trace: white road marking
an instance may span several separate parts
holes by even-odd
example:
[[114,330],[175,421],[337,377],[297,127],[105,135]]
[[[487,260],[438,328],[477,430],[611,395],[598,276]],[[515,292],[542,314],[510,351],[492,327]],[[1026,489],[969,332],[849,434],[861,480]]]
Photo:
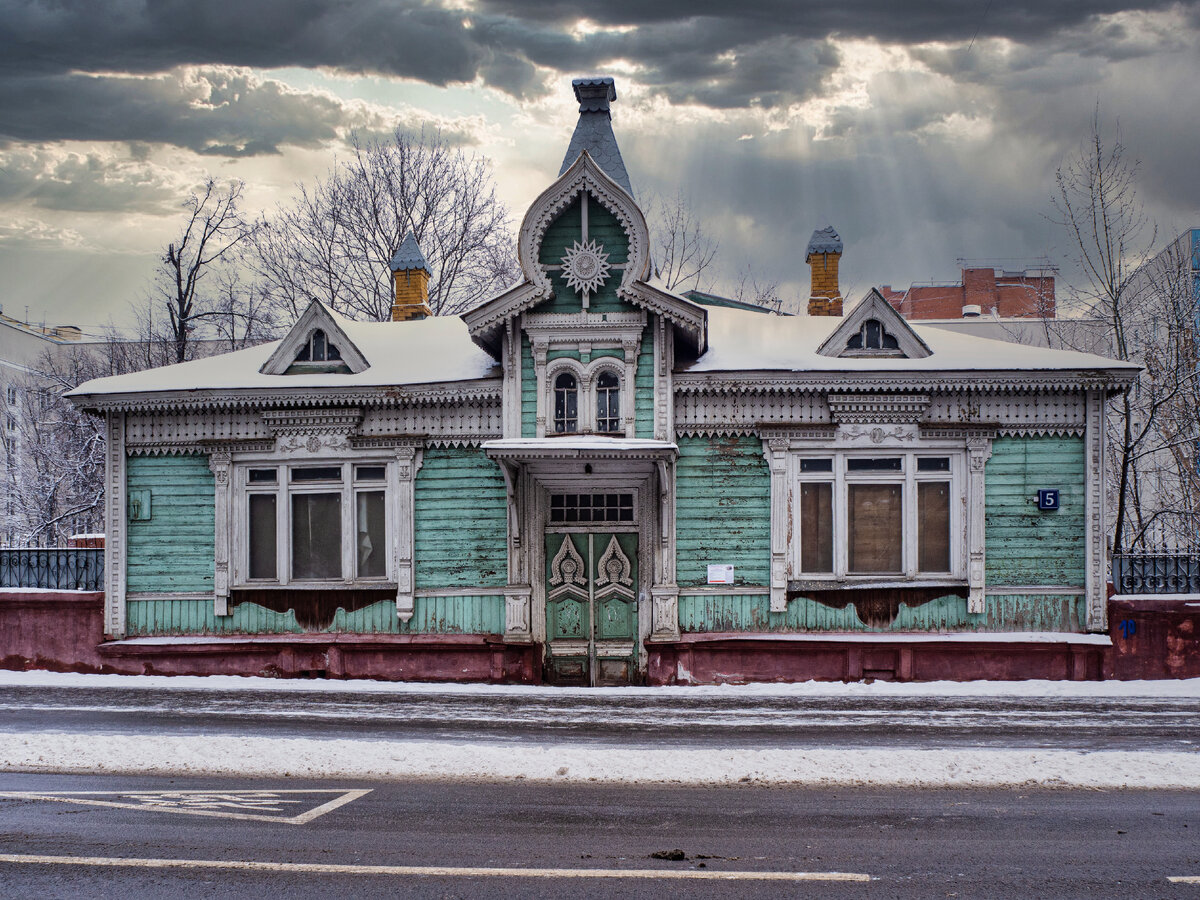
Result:
[[[301,825],[370,793],[372,789],[340,790],[317,790],[284,789],[253,791],[88,791],[66,792],[0,792],[0,799],[37,800],[88,806],[137,810],[242,820]],[[302,802],[291,795],[339,795],[322,804],[293,816],[228,811],[218,807],[227,807],[282,811],[282,805]],[[90,799],[103,796],[129,798],[125,801]]]
[[1172,883],[1191,884],[1200,884],[1200,876],[1172,876],[1167,878],[1168,881]]
[[0,854],[0,863],[125,867],[153,869],[222,869],[226,870],[320,874],[457,877],[614,879],[821,882],[866,882],[872,880],[869,874],[842,872],[804,872],[630,869],[552,868],[357,865],[228,860],[85,857],[12,854]]

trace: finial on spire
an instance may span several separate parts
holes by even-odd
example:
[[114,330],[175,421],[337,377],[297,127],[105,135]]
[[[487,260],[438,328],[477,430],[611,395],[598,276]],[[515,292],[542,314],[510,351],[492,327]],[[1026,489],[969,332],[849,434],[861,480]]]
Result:
[[560,176],[575,162],[584,150],[588,151],[594,162],[632,197],[633,192],[625,165],[612,130],[610,105],[617,97],[614,79],[608,75],[573,79],[572,84],[575,96],[579,103],[579,118],[560,170]]

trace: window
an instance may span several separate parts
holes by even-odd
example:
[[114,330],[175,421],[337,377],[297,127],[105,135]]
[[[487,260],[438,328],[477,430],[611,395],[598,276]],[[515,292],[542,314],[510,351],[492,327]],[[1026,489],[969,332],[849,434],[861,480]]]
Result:
[[294,362],[334,362],[341,361],[342,357],[337,347],[328,341],[324,330],[316,329],[305,344],[301,348],[296,357]]
[[578,383],[574,375],[565,372],[558,375],[554,381],[554,430],[556,434],[575,433],[579,431],[578,409]]
[[896,338],[885,330],[879,320],[872,318],[865,320],[859,332],[851,336],[847,344],[847,350],[886,351],[898,351],[899,347]]
[[632,493],[604,493],[588,494],[551,494],[550,499],[550,519],[552,523],[568,524],[594,522],[619,522],[630,523],[634,521],[634,502]]
[[603,433],[613,433],[621,431],[620,408],[620,389],[618,376],[614,372],[606,370],[600,373],[596,382],[596,431]]
[[[244,581],[284,584],[357,580],[384,580],[389,576],[386,465],[345,463],[245,468],[243,477],[245,538]],[[353,535],[352,545],[345,539]]]
[[17,387],[12,384],[6,385],[6,398],[8,406],[16,406],[18,402],[18,394]]
[[963,570],[961,543],[965,529],[961,504],[953,501],[962,495],[960,458],[954,455],[899,452],[886,455],[844,454],[799,457],[792,469],[794,476],[792,501],[799,525],[794,529],[791,568],[795,577],[955,576]]
[[17,420],[15,416],[11,414],[7,414],[5,418],[5,429],[9,432],[15,432],[17,429]]

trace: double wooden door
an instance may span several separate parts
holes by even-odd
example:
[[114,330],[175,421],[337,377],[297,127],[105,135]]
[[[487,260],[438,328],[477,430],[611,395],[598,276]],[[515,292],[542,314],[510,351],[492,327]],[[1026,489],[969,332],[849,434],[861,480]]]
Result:
[[546,583],[547,680],[559,684],[607,685],[632,683],[637,675],[638,593],[638,535],[634,532],[602,531],[564,531],[545,534]]

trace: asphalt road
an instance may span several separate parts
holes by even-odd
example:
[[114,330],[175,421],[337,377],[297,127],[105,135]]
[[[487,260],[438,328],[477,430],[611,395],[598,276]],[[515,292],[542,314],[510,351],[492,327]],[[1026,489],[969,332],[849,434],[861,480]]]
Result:
[[41,731],[186,734],[237,733],[242,735],[437,740],[485,738],[491,741],[564,740],[626,746],[670,742],[694,746],[783,747],[1034,748],[1196,750],[1200,742],[1200,700],[1190,698],[986,697],[956,696],[768,696],[638,692],[624,695],[545,691],[530,693],[373,693],[182,690],[167,689],[7,687],[0,696],[0,730],[11,732]]
[[[1170,882],[1170,877],[1200,876],[1200,798],[1188,792],[944,791],[870,791],[740,788],[675,788],[504,784],[347,783],[2,774],[0,778],[0,894],[6,898],[219,897],[653,897],[1021,898],[1200,898],[1200,884]],[[300,825],[282,821],[355,789],[369,790]],[[864,879],[796,881],[796,873]],[[263,794],[279,791],[329,790],[327,794]],[[64,799],[135,806],[77,805]],[[759,880],[763,872],[782,876],[790,880]],[[57,800],[29,797],[56,791]],[[201,868],[180,868],[200,859]]]

